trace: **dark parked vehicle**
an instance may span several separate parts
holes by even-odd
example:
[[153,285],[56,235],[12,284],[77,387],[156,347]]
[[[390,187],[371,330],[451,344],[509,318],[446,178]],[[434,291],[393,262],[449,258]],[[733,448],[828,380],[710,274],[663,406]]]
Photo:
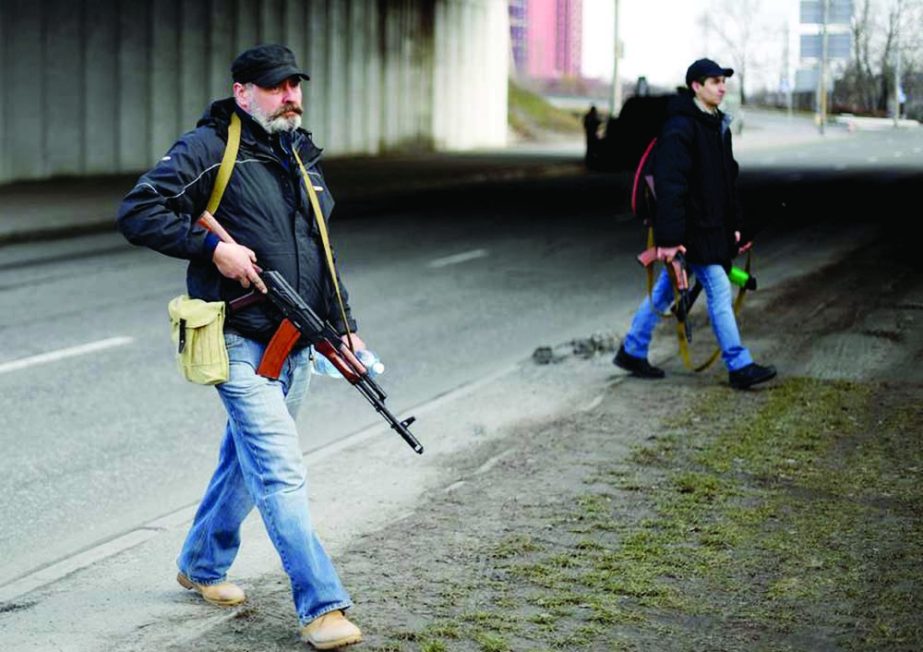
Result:
[[672,94],[664,95],[636,96],[628,99],[624,104],[618,117],[608,119],[605,134],[597,144],[595,155],[588,159],[588,165],[591,169],[611,171],[622,170],[634,170],[650,140],[658,136],[667,114],[667,105]]

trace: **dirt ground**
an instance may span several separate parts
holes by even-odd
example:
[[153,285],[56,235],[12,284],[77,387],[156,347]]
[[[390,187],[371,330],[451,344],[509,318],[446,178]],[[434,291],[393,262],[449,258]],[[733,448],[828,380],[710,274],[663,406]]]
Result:
[[[760,389],[743,393],[730,389],[720,368],[697,376],[684,371],[676,355],[666,360],[667,381],[625,380],[615,372],[583,409],[547,423],[523,422],[504,436],[456,458],[454,465],[465,480],[445,487],[404,519],[354,542],[336,561],[357,605],[350,614],[366,634],[362,649],[379,651],[704,650],[923,650],[923,400],[923,277],[907,257],[893,255],[883,242],[813,276],[755,294],[741,317],[746,343],[779,368],[781,377]],[[230,621],[183,648],[236,651],[305,650],[298,640],[287,582],[281,573],[249,588],[250,601]],[[693,353],[701,359],[713,342],[702,327]],[[587,362],[572,357],[560,363],[563,380]],[[666,326],[658,337],[673,337]]]

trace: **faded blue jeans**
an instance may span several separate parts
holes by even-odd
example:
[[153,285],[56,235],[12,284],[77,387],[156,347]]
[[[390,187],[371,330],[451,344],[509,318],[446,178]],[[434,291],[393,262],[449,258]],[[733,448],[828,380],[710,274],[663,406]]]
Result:
[[[733,312],[732,297],[730,282],[723,267],[719,265],[701,265],[688,263],[688,269],[702,285],[706,296],[709,319],[720,349],[723,361],[729,371],[737,371],[753,362],[749,351],[742,346],[736,319]],[[646,359],[654,330],[662,314],[668,310],[674,299],[673,289],[665,268],[655,283],[650,297],[645,297],[634,317],[624,341],[625,352],[632,356]],[[653,296],[653,310],[650,304]]]
[[307,391],[310,377],[310,348],[291,352],[277,381],[270,380],[255,373],[266,346],[234,333],[225,333],[230,361],[230,379],[216,387],[229,417],[220,451],[218,464],[196,514],[177,562],[179,569],[194,582],[207,585],[222,582],[238,551],[241,524],[254,506],[258,508],[267,532],[281,559],[284,570],[290,578],[296,610],[301,623],[305,624],[327,612],[350,607],[352,603],[314,529],[309,512],[305,467],[295,423],[298,408]]

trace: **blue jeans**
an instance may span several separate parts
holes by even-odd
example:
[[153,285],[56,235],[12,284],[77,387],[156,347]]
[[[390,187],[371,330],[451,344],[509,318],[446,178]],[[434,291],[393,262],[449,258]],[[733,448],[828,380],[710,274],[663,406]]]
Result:
[[[709,318],[725,364],[729,371],[736,371],[754,362],[749,352],[741,343],[739,332],[733,310],[730,282],[724,269],[719,265],[700,265],[689,263],[688,268],[702,285],[706,295]],[[645,297],[634,317],[624,343],[625,352],[634,357],[646,359],[654,330],[662,314],[668,310],[674,299],[673,289],[665,268],[655,283],[650,297]],[[651,303],[653,297],[653,309]]]
[[349,608],[352,603],[313,527],[309,512],[305,469],[294,418],[308,387],[310,376],[309,348],[292,353],[286,361],[278,381],[270,380],[255,373],[266,345],[232,333],[225,333],[230,361],[230,379],[216,387],[229,416],[215,471],[199,507],[177,562],[179,569],[194,582],[207,585],[222,582],[239,549],[241,524],[254,506],[258,508],[267,532],[290,579],[297,613],[302,625],[329,611]]

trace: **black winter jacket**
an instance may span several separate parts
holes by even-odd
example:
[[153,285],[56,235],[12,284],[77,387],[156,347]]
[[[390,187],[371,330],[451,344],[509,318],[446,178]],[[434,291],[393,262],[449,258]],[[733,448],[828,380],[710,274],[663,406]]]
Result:
[[698,109],[691,94],[683,93],[673,98],[668,105],[668,117],[658,141],[653,167],[657,201],[657,212],[654,220],[655,240],[658,246],[670,247],[682,244],[687,248],[686,259],[692,263],[729,265],[736,252],[734,231],[741,231],[741,215],[736,188],[739,167],[733,157],[729,117],[719,111],[715,116]]
[[[236,110],[242,121],[240,146],[232,175],[215,216],[236,242],[254,250],[260,267],[279,271],[319,315],[345,333],[324,256],[323,249],[299,168],[290,150],[293,144],[307,168],[325,218],[329,218],[334,204],[318,163],[321,153],[305,130],[271,136],[246,113],[237,108],[233,98],[213,102],[194,130],[182,136],[153,169],[143,175],[125,198],[118,212],[118,227],[130,242],[157,250],[163,254],[189,260],[186,289],[191,297],[211,301],[232,299],[248,292],[236,281],[223,277],[211,260],[212,248],[207,241],[208,232],[195,222],[206,207],[225,148],[231,113]],[[268,301],[229,315],[225,327],[260,341],[268,341],[282,319]],[[340,287],[345,303],[349,298],[341,282]],[[356,329],[346,304],[351,330]]]

